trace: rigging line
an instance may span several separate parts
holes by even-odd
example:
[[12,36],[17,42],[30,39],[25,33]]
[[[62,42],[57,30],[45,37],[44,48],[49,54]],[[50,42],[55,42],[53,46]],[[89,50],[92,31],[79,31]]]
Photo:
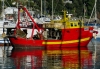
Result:
[[9,7],[11,7],[9,3],[6,1]]
[[93,12],[95,8],[95,3],[94,6],[90,17],[88,23],[88,25],[93,14]]

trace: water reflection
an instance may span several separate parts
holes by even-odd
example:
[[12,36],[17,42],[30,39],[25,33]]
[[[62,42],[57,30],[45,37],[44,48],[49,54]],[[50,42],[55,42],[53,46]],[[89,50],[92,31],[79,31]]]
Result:
[[12,58],[10,57],[5,58],[7,57],[3,58],[0,58],[0,69],[16,69],[16,66],[15,66]]
[[41,69],[41,61],[38,57],[34,56],[31,56],[27,55],[27,56],[20,59],[20,68],[23,69],[33,69],[31,68],[37,69]]
[[92,55],[93,60],[94,64],[93,62],[93,69],[100,69],[100,59],[99,61],[100,57],[100,38],[95,38],[97,39],[92,39],[88,46],[89,50],[93,52],[93,57]]
[[[65,48],[61,50],[37,50],[33,51],[35,50],[31,51],[33,50],[29,51],[13,51],[12,56],[11,54],[12,58],[14,58],[15,65],[17,66],[17,69],[52,69],[50,68],[55,69],[63,69],[63,68],[67,69],[71,68],[76,69],[74,68],[78,69],[79,67],[83,69],[92,69],[91,66],[93,64],[92,61],[92,55],[90,51],[87,51],[89,50],[85,47],[82,47],[80,53],[80,57],[79,54],[78,48]],[[80,65],[82,66],[79,66]]]
[[[53,51],[55,50],[51,50],[45,51],[47,50],[41,51],[42,50],[32,51],[13,51],[12,55],[11,56],[11,57],[0,58],[0,69],[52,69],[50,68],[55,69],[70,69],[68,68],[74,69],[78,69],[79,65],[79,54],[77,49],[75,49],[69,48],[71,49],[62,50],[58,51],[60,50]],[[100,55],[99,50],[100,52],[100,39],[91,39],[93,40],[89,43],[88,48],[87,50],[87,48],[83,48],[81,51],[81,59],[80,57],[81,61],[80,60],[81,64],[81,68],[84,69],[94,69],[95,66],[95,69],[100,69],[100,60],[99,62]],[[96,54],[97,52],[96,57],[96,62],[94,65],[94,60],[92,52],[93,54],[95,50],[94,47],[95,49],[95,44],[97,49]]]

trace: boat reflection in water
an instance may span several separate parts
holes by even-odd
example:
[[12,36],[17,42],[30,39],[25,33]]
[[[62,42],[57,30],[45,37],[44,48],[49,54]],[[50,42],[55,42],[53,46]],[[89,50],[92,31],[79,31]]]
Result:
[[82,47],[80,52],[79,54],[79,50],[75,48],[68,48],[64,49],[66,48],[59,50],[44,50],[46,49],[42,50],[44,49],[40,50],[28,50],[20,51],[22,50],[13,51],[11,56],[14,58],[15,65],[17,66],[17,69],[46,69],[44,68],[48,69],[52,69],[50,68],[55,69],[60,69],[65,68],[67,69],[72,68],[76,69],[74,68],[78,69],[80,64],[81,66],[81,68],[84,69],[92,69],[92,63],[93,65],[92,60],[92,54],[89,50],[88,52],[88,49],[83,47],[83,49]]

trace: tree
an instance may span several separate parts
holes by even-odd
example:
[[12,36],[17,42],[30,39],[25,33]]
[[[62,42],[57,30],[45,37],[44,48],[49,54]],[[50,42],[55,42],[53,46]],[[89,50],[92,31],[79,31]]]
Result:
[[97,16],[100,20],[100,0],[97,0]]
[[95,3],[95,0],[89,0],[86,2],[87,12],[87,13],[88,18],[91,14]]
[[[53,6],[54,14],[59,14],[64,8],[63,9],[64,6],[62,0],[53,0]],[[48,14],[50,14],[51,16],[52,12],[52,0],[48,0],[46,6],[47,6]]]
[[97,0],[97,11],[100,12],[100,0]]
[[[72,4],[66,3],[65,5],[63,1],[65,0],[53,0],[54,4],[53,2],[53,8],[54,14],[60,14],[61,11],[65,9],[70,13],[71,13],[75,16],[80,17],[78,16],[83,16],[84,14],[84,5],[85,3],[86,12],[86,16],[90,17],[92,11],[95,1],[96,0],[69,0],[72,1]],[[5,4],[7,7],[11,6],[12,7],[16,7],[16,5],[14,5],[11,3],[15,1],[19,1],[25,6],[26,5],[30,7],[32,7],[33,10],[39,10],[40,12],[41,8],[41,0],[5,0]],[[43,2],[43,9],[42,7],[43,11],[44,12],[46,13],[44,14],[50,14],[51,16],[52,12],[52,0],[42,0]],[[97,12],[100,12],[100,6],[99,8],[100,4],[100,0],[97,0]],[[2,11],[2,5],[1,7],[2,3],[1,0],[0,0],[0,4],[1,8],[0,6],[0,11]],[[31,1],[33,2],[30,2]]]

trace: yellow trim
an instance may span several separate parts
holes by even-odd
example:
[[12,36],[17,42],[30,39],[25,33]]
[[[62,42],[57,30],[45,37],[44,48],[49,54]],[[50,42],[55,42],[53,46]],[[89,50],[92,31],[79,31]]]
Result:
[[[78,40],[72,40],[68,41],[64,41],[52,42],[47,42],[49,41],[46,42],[41,43],[43,44],[65,44],[76,43],[80,41]],[[84,38],[80,40],[81,42],[86,41],[90,39],[90,37],[86,37],[88,38]]]

